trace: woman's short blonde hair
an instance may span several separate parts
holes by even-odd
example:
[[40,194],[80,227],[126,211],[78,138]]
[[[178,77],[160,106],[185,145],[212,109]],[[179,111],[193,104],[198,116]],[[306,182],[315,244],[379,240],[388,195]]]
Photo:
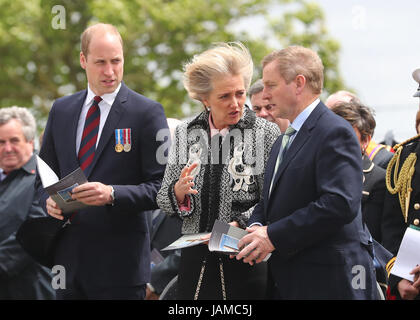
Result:
[[269,63],[273,61],[277,61],[280,74],[286,82],[287,84],[294,80],[299,75],[305,76],[309,88],[311,88],[314,94],[320,94],[322,91],[324,78],[323,73],[324,68],[321,59],[315,51],[301,46],[290,46],[284,49],[272,52],[263,59],[262,63],[264,68]]
[[249,88],[253,72],[253,61],[248,49],[241,42],[232,42],[230,43],[218,43],[212,48],[194,56],[192,60],[184,65],[183,84],[189,95],[193,99],[201,101],[207,97],[212,90],[212,81],[213,79],[229,75],[242,75],[244,81],[245,89]]

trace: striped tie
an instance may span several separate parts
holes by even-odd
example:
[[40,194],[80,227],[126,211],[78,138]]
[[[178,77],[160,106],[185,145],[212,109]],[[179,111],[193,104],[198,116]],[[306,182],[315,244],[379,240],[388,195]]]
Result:
[[270,187],[269,194],[271,194],[271,192],[276,175],[281,162],[282,162],[283,157],[289,146],[290,137],[296,132],[296,130],[290,126],[289,126],[285,132],[282,139],[282,143],[277,159]]
[[86,116],[85,123],[78,155],[80,166],[85,173],[89,172],[90,166],[92,163],[94,157],[99,128],[100,118],[100,110],[98,104],[103,99],[99,96],[95,96],[92,106],[90,107]]

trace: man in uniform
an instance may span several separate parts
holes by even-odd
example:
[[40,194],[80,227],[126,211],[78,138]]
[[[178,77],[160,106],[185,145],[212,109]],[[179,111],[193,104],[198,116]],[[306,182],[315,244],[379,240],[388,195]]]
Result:
[[[383,245],[396,256],[407,227],[411,225],[415,227],[420,227],[420,159],[420,135],[418,135],[402,143],[395,146],[395,155],[388,164],[386,179],[388,192],[385,197],[385,206],[382,229],[383,237]],[[418,279],[413,282],[390,274],[388,298],[393,299],[398,298],[411,300],[414,299],[420,299],[420,282]],[[394,264],[396,257],[389,261],[387,268],[389,274]],[[417,273],[417,278],[420,268],[412,270]],[[420,96],[417,92],[414,96]]]

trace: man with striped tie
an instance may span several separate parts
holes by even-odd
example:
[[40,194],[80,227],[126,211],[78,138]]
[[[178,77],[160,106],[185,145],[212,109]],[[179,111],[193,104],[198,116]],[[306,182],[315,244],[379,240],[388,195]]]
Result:
[[88,85],[86,90],[56,100],[51,109],[45,131],[40,157],[62,178],[80,166],[89,182],[75,187],[72,191],[72,198],[87,204],[88,208],[65,216],[57,205],[44,191],[40,183],[41,201],[49,215],[58,219],[68,219],[68,223],[61,233],[56,245],[54,263],[65,267],[66,275],[66,289],[57,289],[57,298],[65,299],[143,299],[145,294],[145,286],[150,277],[149,235],[143,211],[156,208],[155,199],[164,171],[164,164],[157,161],[156,152],[160,145],[156,138],[157,132],[168,125],[161,105],[131,90],[122,82],[124,60],[122,39],[116,27],[106,24],[96,24],[86,29],[81,36],[80,64],[86,73]]

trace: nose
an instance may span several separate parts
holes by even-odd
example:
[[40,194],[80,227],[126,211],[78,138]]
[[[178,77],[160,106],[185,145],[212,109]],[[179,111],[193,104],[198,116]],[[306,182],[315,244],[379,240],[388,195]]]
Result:
[[5,141],[7,142],[4,142],[3,146],[3,150],[6,152],[11,152],[12,150],[12,145],[9,141]]
[[236,107],[235,108],[239,105],[239,101],[237,97],[235,96],[233,96],[231,100],[230,106],[232,107]]
[[104,67],[104,74],[107,76],[112,76],[113,74],[113,70],[112,65],[111,63],[107,63]]
[[259,116],[263,118],[267,118],[269,115],[265,107],[262,107],[259,113]]
[[269,100],[271,96],[270,95],[268,92],[268,91],[264,85],[264,88],[262,92],[262,99],[267,100]]

